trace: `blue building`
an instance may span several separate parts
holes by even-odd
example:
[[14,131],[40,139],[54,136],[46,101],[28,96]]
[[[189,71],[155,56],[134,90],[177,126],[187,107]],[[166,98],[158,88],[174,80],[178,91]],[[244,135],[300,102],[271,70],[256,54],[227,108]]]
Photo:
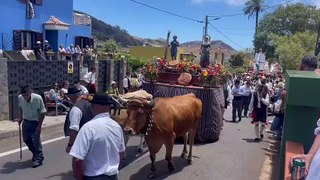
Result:
[[0,19],[0,49],[9,50],[21,50],[22,48],[33,49],[37,41],[45,42],[43,40],[48,40],[52,47],[53,51],[57,51],[60,44],[64,45],[66,47],[72,44],[79,45],[84,48],[87,45],[93,45],[93,42],[91,34],[91,18],[86,15],[73,13],[73,0],[0,0],[0,10],[1,14]]

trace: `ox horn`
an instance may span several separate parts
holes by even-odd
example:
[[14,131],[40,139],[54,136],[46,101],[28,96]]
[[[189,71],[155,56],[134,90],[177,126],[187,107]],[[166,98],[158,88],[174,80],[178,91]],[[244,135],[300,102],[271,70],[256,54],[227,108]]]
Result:
[[153,108],[155,105],[155,101],[153,99],[149,101],[147,101],[147,105]]

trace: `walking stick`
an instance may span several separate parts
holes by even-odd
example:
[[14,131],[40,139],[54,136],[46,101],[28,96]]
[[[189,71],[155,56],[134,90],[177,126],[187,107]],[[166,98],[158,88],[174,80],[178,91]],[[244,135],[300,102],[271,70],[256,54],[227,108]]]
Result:
[[21,131],[21,124],[19,124],[19,139],[20,143],[19,141],[20,149],[20,160],[22,160],[22,144]]

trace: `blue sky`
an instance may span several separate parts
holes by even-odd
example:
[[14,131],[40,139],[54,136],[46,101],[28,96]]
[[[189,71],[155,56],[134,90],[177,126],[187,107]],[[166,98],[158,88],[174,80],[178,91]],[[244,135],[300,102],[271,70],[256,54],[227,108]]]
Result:
[[[203,33],[203,28],[204,24],[187,20],[160,12],[140,5],[128,0],[74,0],[74,9],[85,12],[112,25],[118,25],[123,29],[127,30],[131,35],[146,38],[165,38],[169,29],[175,35],[177,35],[180,42],[184,42],[196,40],[201,40]],[[181,15],[195,19],[204,20],[206,15],[217,16],[227,14],[233,14],[242,13],[246,0],[137,0],[137,1],[165,10]],[[239,50],[252,47],[252,43],[255,23],[255,19],[250,19],[246,16],[237,16],[233,17],[227,17],[211,22],[217,29],[224,33],[227,38],[209,26],[209,34],[213,40],[222,40],[236,49]],[[270,6],[288,1],[286,0],[265,0],[266,4]],[[320,0],[295,0],[306,3],[320,6]],[[266,13],[274,11],[269,9]]]

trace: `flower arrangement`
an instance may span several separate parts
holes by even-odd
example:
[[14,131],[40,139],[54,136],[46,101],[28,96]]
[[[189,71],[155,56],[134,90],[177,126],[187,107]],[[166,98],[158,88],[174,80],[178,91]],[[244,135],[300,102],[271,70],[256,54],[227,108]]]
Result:
[[188,61],[182,61],[176,66],[178,67],[176,67],[179,72],[185,72],[189,73],[193,75],[197,73],[199,70],[199,68],[197,64],[192,63]]
[[203,86],[209,87],[213,87],[216,86],[216,85],[219,80],[220,76],[219,76],[221,68],[221,66],[219,65],[212,65],[203,70],[200,75],[200,79],[202,80],[203,84]]
[[230,75],[230,73],[226,67],[222,66],[221,67],[221,68],[219,72],[219,82],[223,83],[227,82],[228,79]]
[[158,78],[158,74],[159,70],[154,64],[149,62],[150,63],[147,63],[145,67],[145,71],[144,75],[146,80],[149,81],[156,81]]

